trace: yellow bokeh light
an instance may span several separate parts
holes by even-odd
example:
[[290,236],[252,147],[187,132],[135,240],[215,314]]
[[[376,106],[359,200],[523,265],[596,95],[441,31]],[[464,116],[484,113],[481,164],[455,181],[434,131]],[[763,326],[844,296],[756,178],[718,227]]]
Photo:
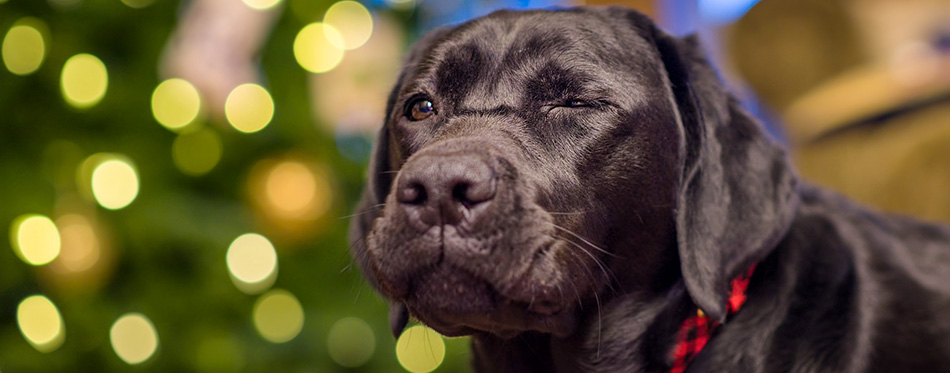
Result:
[[65,330],[62,318],[56,306],[45,296],[36,295],[25,298],[17,307],[17,322],[20,330],[24,337],[33,347],[42,352],[50,352],[56,350],[63,342],[65,338]]
[[247,6],[257,10],[266,10],[271,8],[277,5],[281,0],[242,0]]
[[267,174],[264,189],[267,202],[278,216],[288,219],[312,219],[323,215],[329,208],[332,197],[329,184],[325,178],[317,176],[312,169],[299,162],[293,161],[287,161],[276,164]]
[[364,321],[358,318],[352,317],[346,317],[336,322],[331,328],[328,335],[328,350],[329,354],[333,360],[342,366],[350,368],[358,367],[367,363],[372,356],[375,350],[375,336],[371,327]]
[[115,321],[110,330],[110,339],[113,349],[120,359],[132,365],[141,363],[150,358],[157,349],[159,341],[157,332],[151,321],[145,316],[139,313],[127,313]]
[[236,87],[228,96],[225,105],[225,113],[228,121],[233,127],[242,132],[247,133],[251,133],[259,131],[269,124],[274,114],[274,103],[268,91],[259,85],[251,83],[247,83]]
[[286,342],[297,336],[302,328],[304,320],[303,310],[297,298],[285,290],[275,289],[261,296],[256,302],[253,308],[253,319],[255,327],[262,336],[269,341],[276,343]]
[[69,214],[58,218],[56,222],[62,241],[62,249],[56,264],[64,270],[72,272],[80,272],[90,269],[99,261],[101,254],[101,248],[100,243],[92,224],[88,219],[81,215],[75,214]]
[[346,50],[356,49],[366,43],[373,31],[373,20],[369,11],[361,4],[355,1],[347,1],[338,2],[331,6],[327,11],[323,19],[324,27],[331,27],[340,34],[340,38],[326,38],[337,47]]
[[61,238],[56,226],[48,217],[40,215],[24,215],[15,219],[11,227],[10,237],[12,246],[16,254],[25,262],[32,265],[44,265],[55,259],[61,252]]
[[164,81],[155,88],[151,100],[151,107],[154,118],[163,126],[171,130],[176,131],[181,129],[193,122],[198,115],[201,107],[201,100],[198,91],[192,84],[185,80],[176,78],[172,78]]
[[339,64],[343,57],[344,51],[339,46],[344,44],[343,39],[339,32],[331,25],[325,25],[319,22],[315,22],[304,27],[297,35],[294,42],[294,54],[297,61],[304,69],[314,73],[323,73],[331,70]]
[[426,326],[421,325],[417,325],[409,328],[402,333],[398,339],[396,345],[396,353],[398,361],[406,370],[416,373],[432,372],[442,364],[445,353],[445,346],[441,335]]
[[78,54],[69,58],[64,65],[61,75],[61,90],[66,101],[72,106],[78,108],[88,108],[98,103],[105,95],[108,85],[108,75],[106,67],[99,58],[89,54]]
[[174,163],[183,173],[194,176],[205,174],[214,168],[221,158],[222,152],[222,144],[219,136],[214,130],[205,128],[194,132],[180,134],[175,140],[172,146],[172,154]]
[[135,199],[139,191],[139,183],[137,174],[135,168],[128,161],[120,159],[108,159],[98,164],[93,170],[91,180],[91,186],[92,192],[96,200],[102,207],[113,210],[124,208]]
[[278,270],[278,260],[275,248],[268,239],[261,235],[253,233],[247,233],[236,238],[231,244],[226,254],[226,261],[231,278],[238,289],[249,294],[256,294],[270,287],[276,279]]
[[28,18],[17,22],[16,25],[10,28],[3,40],[2,47],[2,58],[5,65],[11,73],[19,75],[26,75],[35,72],[41,65],[45,57],[46,51],[46,45],[42,34],[38,28],[29,23],[39,23],[39,21]]

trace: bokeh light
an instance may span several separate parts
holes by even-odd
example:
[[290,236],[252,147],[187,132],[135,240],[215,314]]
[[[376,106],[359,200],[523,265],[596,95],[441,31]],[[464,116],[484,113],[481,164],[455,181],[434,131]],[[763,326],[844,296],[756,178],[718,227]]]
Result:
[[55,263],[60,270],[72,272],[81,272],[92,268],[99,260],[102,255],[100,241],[89,219],[79,214],[67,214],[57,219],[56,222],[62,242],[62,249]]
[[151,100],[151,107],[154,118],[163,126],[174,131],[178,131],[193,122],[198,115],[201,107],[201,100],[198,91],[192,84],[185,80],[176,78],[172,78],[164,81],[155,88]]
[[373,31],[373,19],[369,11],[361,4],[355,1],[340,1],[332,5],[325,14],[323,22],[324,28],[333,28],[325,33],[339,32],[341,38],[327,38],[327,40],[340,49],[349,50],[358,48],[364,44],[370,37]]
[[109,331],[110,339],[113,349],[120,359],[131,365],[142,363],[151,357],[157,349],[159,341],[157,332],[151,321],[145,316],[139,313],[127,313],[116,320]]
[[294,42],[294,54],[297,61],[303,68],[313,73],[321,73],[329,71],[336,67],[343,58],[344,52],[340,45],[344,45],[343,39],[339,32],[335,27],[318,22],[314,22],[304,27],[297,35]]
[[67,103],[76,108],[87,108],[95,105],[105,96],[108,85],[108,75],[106,67],[100,59],[90,54],[78,54],[69,58],[64,65],[61,74],[61,87],[62,93]]
[[193,132],[188,132],[180,134],[175,140],[172,146],[172,155],[174,163],[179,170],[186,174],[194,176],[202,175],[210,171],[217,165],[221,158],[223,149],[221,139],[215,130],[204,128]]
[[247,6],[257,10],[266,10],[272,8],[281,2],[279,0],[242,0]]
[[297,336],[303,327],[304,317],[303,309],[295,296],[285,290],[276,289],[268,292],[259,297],[253,308],[253,319],[255,327],[263,338],[271,342],[280,343],[288,341]]
[[429,328],[423,325],[415,325],[405,330],[398,339],[396,345],[396,353],[398,361],[406,370],[416,373],[432,372],[442,364],[445,354],[445,345],[441,335]]
[[61,252],[61,238],[56,226],[47,216],[31,214],[21,216],[14,220],[10,233],[11,243],[15,253],[25,262],[32,265],[44,265],[55,259]]
[[274,103],[268,91],[259,85],[251,83],[246,83],[238,86],[229,94],[225,104],[225,112],[228,122],[236,129],[245,133],[251,133],[259,131],[269,124],[274,114]]
[[30,18],[25,18],[15,23],[15,25],[9,29],[2,42],[2,58],[6,67],[11,73],[19,75],[25,75],[33,73],[41,66],[46,54],[46,44],[44,40],[42,32],[33,24],[38,23],[42,25],[40,21]]
[[139,183],[137,173],[133,165],[128,160],[116,158],[106,159],[94,166],[91,177],[91,190],[97,202],[103,207],[111,210],[115,210],[123,208],[130,204],[137,197],[139,190]]
[[272,286],[277,277],[278,267],[278,260],[275,248],[267,238],[255,233],[247,233],[236,238],[229,247],[226,256],[226,262],[232,281],[239,290],[249,294],[255,294],[267,289]]
[[50,352],[56,350],[63,342],[65,338],[65,329],[63,320],[56,306],[47,298],[41,295],[35,295],[23,299],[17,308],[17,322],[20,330],[24,337],[33,347],[42,352]]
[[313,219],[322,215],[329,209],[332,198],[329,184],[324,177],[319,177],[311,168],[300,162],[294,161],[285,161],[277,164],[267,173],[265,184],[265,192],[266,200],[275,213],[282,218],[302,220]]
[[344,367],[353,368],[366,364],[372,356],[375,350],[375,336],[372,329],[366,322],[361,319],[353,317],[346,317],[335,322],[329,331],[327,344],[329,354],[332,359],[340,365]]

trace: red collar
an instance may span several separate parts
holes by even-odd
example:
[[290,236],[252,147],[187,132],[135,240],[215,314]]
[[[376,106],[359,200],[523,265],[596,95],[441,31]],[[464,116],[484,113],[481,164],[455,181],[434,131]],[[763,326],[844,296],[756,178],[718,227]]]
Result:
[[[677,335],[677,342],[673,350],[673,365],[669,373],[683,373],[691,360],[701,351],[720,324],[716,320],[711,320],[698,308],[697,313],[683,321]],[[727,305],[727,317],[737,313],[746,300],[746,290],[755,267],[754,265],[749,268],[748,272],[732,280]]]

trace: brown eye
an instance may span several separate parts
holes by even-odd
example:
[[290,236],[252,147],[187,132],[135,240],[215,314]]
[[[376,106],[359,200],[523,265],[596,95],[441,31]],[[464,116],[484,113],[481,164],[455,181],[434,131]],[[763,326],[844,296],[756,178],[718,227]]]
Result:
[[417,121],[425,119],[432,115],[436,112],[432,102],[430,100],[422,98],[414,101],[409,105],[406,115],[409,120],[413,121]]

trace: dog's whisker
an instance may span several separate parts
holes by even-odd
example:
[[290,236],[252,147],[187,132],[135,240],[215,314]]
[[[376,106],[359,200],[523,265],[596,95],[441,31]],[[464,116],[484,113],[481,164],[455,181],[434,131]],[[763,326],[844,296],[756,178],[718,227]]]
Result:
[[364,211],[357,213],[339,217],[338,216],[337,220],[341,220],[355,217],[363,215],[374,212],[376,211],[368,210],[366,211]]
[[602,332],[602,308],[598,293],[594,292],[595,301],[596,301],[598,320],[597,345],[597,349],[596,356],[598,360],[600,357],[601,346]]
[[[617,291],[613,286],[613,282],[618,281],[616,277],[606,266],[602,261],[595,256],[588,250],[571,240],[567,239],[563,239],[564,241],[569,243],[573,245],[586,255],[591,258],[604,274],[606,278],[608,288],[612,291],[616,293]],[[591,275],[593,281],[594,280],[593,275]]]
[[583,237],[575,233],[568,229],[553,223],[550,223],[553,227],[573,236],[579,239],[591,247],[607,255],[620,259],[623,258],[619,256],[599,247]]
[[549,211],[548,214],[555,215],[577,215],[586,213],[587,211],[566,212],[555,212]]

